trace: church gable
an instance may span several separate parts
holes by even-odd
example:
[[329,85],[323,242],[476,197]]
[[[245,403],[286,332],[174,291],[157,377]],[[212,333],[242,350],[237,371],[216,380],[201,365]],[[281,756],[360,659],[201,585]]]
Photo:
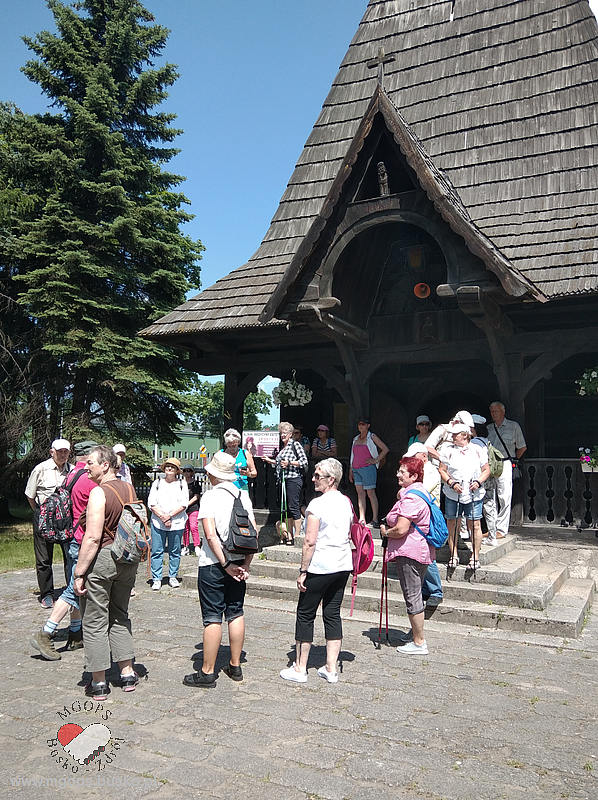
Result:
[[[390,0],[371,0],[260,247],[249,262],[146,330],[152,336],[256,326],[267,317],[275,324],[270,299],[287,280],[290,264],[305,256],[305,241],[319,217],[328,213],[330,196],[343,182],[342,172],[379,81],[379,65],[374,63],[381,47],[395,59],[384,64],[384,88],[389,101],[414,135],[413,159],[429,162],[429,169],[416,167],[419,180],[436,170],[435,185],[444,187],[433,202],[442,215],[473,252],[499,276],[509,294],[527,293],[542,300],[598,291],[598,243],[594,235],[598,203],[598,28],[586,0],[422,0],[412,4]],[[376,177],[370,168],[361,189],[367,195]]]

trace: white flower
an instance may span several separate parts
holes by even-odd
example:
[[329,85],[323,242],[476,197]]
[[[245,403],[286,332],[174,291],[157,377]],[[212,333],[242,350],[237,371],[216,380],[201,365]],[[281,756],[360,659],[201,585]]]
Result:
[[591,378],[596,378],[598,377],[598,373],[596,371],[592,371],[591,374]]
[[586,394],[585,389],[581,388],[580,387],[579,394],[580,395],[582,396]]

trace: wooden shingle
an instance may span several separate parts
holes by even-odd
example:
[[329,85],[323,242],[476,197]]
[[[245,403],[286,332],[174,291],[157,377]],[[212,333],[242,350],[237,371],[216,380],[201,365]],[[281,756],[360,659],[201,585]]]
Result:
[[598,209],[598,27],[586,0],[416,0],[370,0],[260,248],[250,261],[146,329],[142,335],[157,337],[168,334],[217,331],[255,326],[323,208],[376,89],[377,77],[367,65],[381,47],[396,58],[385,71],[384,89],[415,142],[420,142],[419,163],[440,181],[459,206],[458,219],[468,220],[503,266],[549,299],[598,291],[598,243],[594,232]]

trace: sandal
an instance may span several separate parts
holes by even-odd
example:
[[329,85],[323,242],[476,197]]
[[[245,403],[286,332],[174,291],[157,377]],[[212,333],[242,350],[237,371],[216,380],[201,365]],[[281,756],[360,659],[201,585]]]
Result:
[[480,568],[480,561],[476,560],[472,557],[469,562],[468,565],[468,569],[476,570]]
[[447,564],[448,568],[455,568],[459,566],[459,558],[456,556],[450,557]]

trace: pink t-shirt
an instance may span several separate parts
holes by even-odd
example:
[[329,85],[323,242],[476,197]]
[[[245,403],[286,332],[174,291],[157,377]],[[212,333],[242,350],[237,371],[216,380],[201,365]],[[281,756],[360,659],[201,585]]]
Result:
[[367,466],[372,457],[367,444],[353,444],[353,459],[352,468],[355,469],[361,468]]
[[[81,515],[86,508],[91,490],[97,486],[98,484],[91,480],[86,472],[78,478],[71,491],[71,496],[73,511],[73,520],[75,527]],[[76,528],[74,535],[75,540],[80,544],[84,534],[84,529],[80,526]],[[85,462],[80,461],[75,464],[75,469],[69,476],[69,483],[73,478],[75,473],[79,470],[85,467]]]
[[[422,483],[417,482],[408,487],[401,489],[399,499],[386,516],[388,528],[394,527],[399,516],[404,517],[415,522],[424,533],[429,533],[430,515],[430,509],[425,501],[409,491],[415,489],[425,494],[427,493]],[[387,562],[402,556],[407,557],[423,564],[430,564],[435,558],[435,550],[415,528],[412,523],[405,537],[397,538],[389,538],[386,553]]]

